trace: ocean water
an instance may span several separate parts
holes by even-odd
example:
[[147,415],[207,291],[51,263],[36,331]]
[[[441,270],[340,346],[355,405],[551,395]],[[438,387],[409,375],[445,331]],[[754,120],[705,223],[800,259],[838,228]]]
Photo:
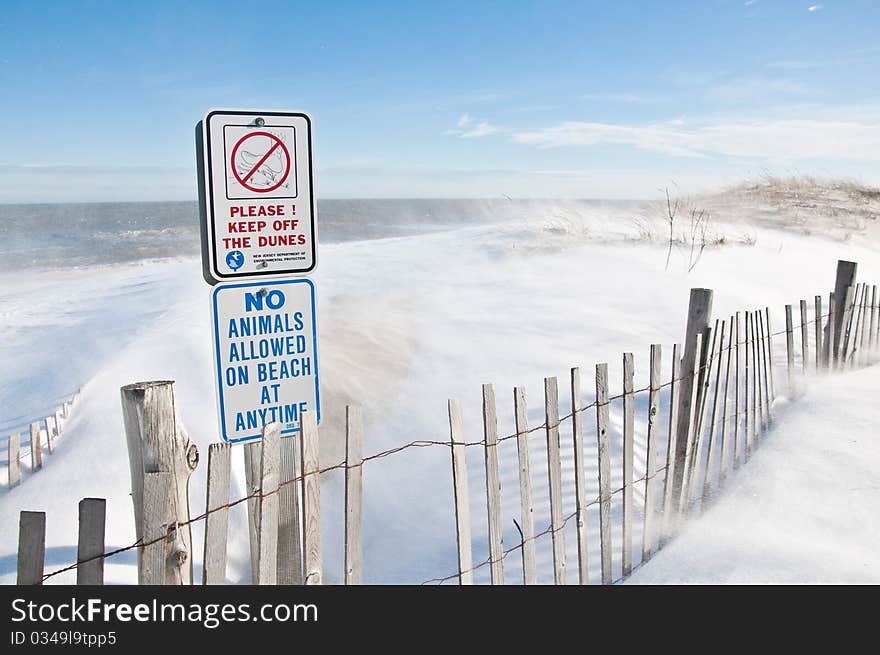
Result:
[[[199,216],[197,202],[127,202],[123,203],[93,203],[0,205],[0,272],[28,269],[53,269],[129,262],[147,259],[199,256]],[[519,220],[559,218],[560,214],[575,214],[600,209],[607,205],[619,208],[621,203],[590,200],[567,201],[562,205],[555,201],[491,199],[481,200],[462,199],[368,200],[330,199],[319,201],[317,217],[319,244],[402,236],[460,228],[468,225],[500,223]]]

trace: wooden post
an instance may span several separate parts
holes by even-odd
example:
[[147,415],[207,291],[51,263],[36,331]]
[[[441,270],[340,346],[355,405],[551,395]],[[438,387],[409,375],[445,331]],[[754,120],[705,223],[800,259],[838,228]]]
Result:
[[558,389],[556,377],[551,377],[544,380],[545,400],[545,415],[548,473],[551,526],[551,537],[553,549],[554,579],[554,585],[565,585],[565,554],[562,507],[561,468],[559,434]]
[[281,424],[276,422],[265,425],[262,431],[261,452],[259,555],[258,577],[257,585],[275,585],[277,581],[278,508],[278,498],[280,459],[280,440]]
[[860,352],[858,361],[862,364],[867,363],[868,335],[870,333],[869,326],[869,309],[871,313],[870,319],[873,319],[873,312],[869,306],[868,297],[868,284],[863,284],[861,319],[861,326],[860,330],[859,347]]
[[173,486],[169,504],[169,516],[165,518],[167,525],[182,524],[178,544],[167,543],[167,579],[171,582],[179,577],[181,584],[192,584],[192,541],[189,524],[188,481],[198,462],[198,451],[177,418],[174,400],[173,382],[167,381],[135,383],[121,388],[121,396],[124,424],[130,464],[136,533],[139,539],[144,536],[144,475],[154,473],[170,473]]
[[301,467],[303,478],[303,541],[305,585],[323,585],[322,551],[320,510],[320,463],[319,438],[316,413],[306,412],[301,415],[302,455]]
[[361,585],[363,580],[362,549],[362,483],[363,461],[362,451],[363,429],[362,408],[357,405],[347,405],[346,410],[346,458],[345,481],[345,585]]
[[451,446],[457,547],[458,555],[459,579],[460,585],[473,585],[472,557],[471,548],[471,532],[466,455],[464,443],[460,402],[451,398],[448,402],[448,408]]
[[39,423],[30,423],[31,468],[34,471],[38,470],[42,468],[42,448]]
[[740,426],[744,413],[740,411],[741,406],[740,402],[741,376],[740,368],[741,360],[740,348],[742,336],[740,311],[735,312],[735,373],[734,396],[734,428],[733,469],[736,470],[739,466],[741,462],[742,452],[742,439],[740,435]]
[[60,438],[63,433],[63,427],[62,410],[56,410],[54,414],[55,422],[57,433],[57,437]]
[[675,466],[677,449],[676,444],[677,414],[679,403],[678,396],[680,392],[680,358],[681,348],[679,344],[673,344],[672,361],[670,382],[668,434],[666,460],[666,469],[664,479],[663,504],[663,524],[661,545],[669,538],[673,529],[673,516],[674,508],[673,504],[674,494],[674,488]]
[[764,336],[762,330],[763,323],[760,311],[755,311],[753,315],[753,320],[752,324],[754,335],[754,346],[755,348],[754,357],[756,381],[754,388],[756,392],[755,397],[757,403],[756,412],[761,434],[763,435],[767,423],[765,398],[766,384],[764,376],[763,355],[763,346]]
[[753,443],[757,441],[758,434],[763,434],[763,415],[761,405],[760,370],[760,364],[758,352],[758,338],[757,311],[751,314],[751,321],[750,325],[751,333],[752,367],[751,371],[752,377],[752,404],[751,408],[753,433]]
[[702,455],[702,439],[705,414],[711,381],[711,373],[715,359],[714,354],[719,322],[716,318],[714,330],[706,327],[701,343],[699,360],[700,364],[700,378],[698,394],[699,400],[695,402],[695,411],[692,441],[689,449],[688,464],[688,473],[682,507],[687,511],[696,497],[696,491]]
[[769,382],[769,398],[773,401],[776,397],[774,377],[773,352],[773,339],[770,318],[769,307],[765,307],[764,313],[764,317],[766,333],[767,371]]
[[629,576],[632,571],[632,541],[634,504],[633,497],[634,469],[634,358],[633,353],[624,353],[623,358],[623,514],[622,537],[622,573],[624,577]]
[[654,539],[654,524],[656,513],[656,457],[661,379],[662,349],[660,344],[652,344],[650,350],[649,395],[647,423],[646,462],[645,487],[645,502],[643,531],[642,560],[646,561],[650,558],[653,551]]
[[833,345],[835,337],[836,316],[835,307],[836,303],[833,293],[829,293],[829,312],[828,321],[826,325],[826,335],[823,346],[824,365],[826,369],[830,369],[834,367],[834,362]]
[[793,394],[794,384],[793,379],[794,357],[793,333],[792,316],[792,306],[786,303],[785,308],[786,351],[787,355],[787,369],[788,391],[789,396]]
[[489,554],[491,581],[492,585],[503,585],[503,548],[502,541],[503,529],[501,523],[501,489],[498,452],[497,416],[494,389],[491,384],[484,384],[482,388],[483,396],[484,457],[485,461],[487,501],[487,514],[489,534]]
[[601,577],[602,585],[610,585],[613,581],[611,568],[612,556],[611,532],[612,528],[611,519],[611,492],[609,439],[608,430],[610,414],[608,391],[607,364],[596,364],[596,396],[597,418],[598,463],[600,514]]
[[677,411],[676,446],[672,493],[677,500],[681,497],[684,480],[685,467],[689,442],[689,434],[693,405],[694,378],[697,350],[697,337],[707,329],[712,305],[712,289],[691,289],[684,349],[681,365],[681,382],[679,392],[679,403]]
[[[721,441],[720,458],[721,462],[719,472],[719,484],[724,482],[727,476],[728,466],[730,455],[733,451],[729,445],[728,413],[727,412],[730,388],[731,362],[734,346],[735,317],[731,315],[729,326],[725,375],[725,388],[722,402],[721,431]],[[733,420],[736,421],[736,415]]]
[[766,423],[769,425],[772,421],[772,403],[773,399],[771,397],[768,371],[769,367],[768,357],[769,341],[769,330],[765,330],[764,319],[764,315],[758,311],[758,322],[762,337],[761,341],[762,343],[761,353],[763,378],[762,377],[763,401],[766,417]]
[[173,474],[169,472],[143,473],[141,490],[142,498],[142,506],[138,514],[142,517],[140,538],[143,544],[139,551],[139,585],[157,585],[174,584],[174,576],[169,564],[172,543],[170,532],[173,527],[173,505],[174,485]]
[[872,296],[871,305],[872,307],[870,323],[870,345],[872,348],[876,348],[878,343],[878,334],[877,330],[878,322],[878,312],[880,312],[880,305],[878,305],[878,298],[877,285],[872,285]]
[[717,422],[717,409],[719,396],[721,385],[721,378],[722,358],[724,347],[724,339],[726,327],[726,321],[722,321],[718,340],[717,363],[714,392],[712,406],[707,458],[704,477],[702,498],[704,503],[711,490],[712,474],[712,465],[716,449],[715,437]]
[[578,563],[579,584],[586,585],[589,581],[588,538],[586,526],[585,508],[586,504],[584,451],[583,446],[583,423],[582,410],[580,404],[581,393],[579,368],[571,368],[571,403],[573,442],[574,452],[576,520],[577,526]]
[[279,585],[303,585],[303,568],[301,502],[302,481],[299,477],[301,457],[301,434],[282,435],[280,446],[281,451],[279,501],[277,580]]
[[800,300],[801,339],[802,368],[802,372],[806,374],[808,359],[808,332],[807,309],[807,304],[806,300]]
[[251,566],[251,584],[258,584],[259,568],[259,552],[260,488],[261,446],[259,441],[252,441],[245,444],[243,452],[244,456],[245,476],[247,503],[249,550]]
[[106,516],[106,500],[98,498],[86,498],[80,501],[78,508],[78,514],[77,585],[104,585],[104,580],[105,520]]
[[815,370],[820,370],[822,366],[822,324],[822,298],[819,294],[814,296],[814,328],[815,350]]
[[837,367],[842,369],[846,367],[848,359],[851,341],[851,334],[853,319],[853,311],[855,295],[855,287],[850,286],[845,290],[844,312],[846,315],[842,325],[843,332],[840,350],[837,362]]
[[832,350],[835,368],[839,360],[844,326],[848,321],[848,315],[847,289],[855,284],[857,269],[857,263],[838,259],[834,293],[834,314]]
[[21,480],[20,463],[20,435],[16,433],[9,436],[8,441],[8,485],[10,489],[20,484]]
[[46,417],[44,420],[44,424],[47,435],[47,447],[49,454],[53,454],[54,450],[54,445],[55,431],[52,424],[54,420],[54,417]]
[[529,432],[527,418],[527,407],[524,387],[516,387],[514,391],[514,399],[518,457],[521,510],[522,556],[524,585],[533,585],[537,583],[533,509],[531,493],[529,449],[528,440]]
[[20,515],[17,563],[17,585],[41,585],[44,571],[46,512],[21,511]]
[[202,581],[204,585],[221,585],[226,583],[227,545],[228,537],[228,511],[231,465],[231,445],[226,443],[209,444],[206,504],[206,516],[203,563],[203,576]]

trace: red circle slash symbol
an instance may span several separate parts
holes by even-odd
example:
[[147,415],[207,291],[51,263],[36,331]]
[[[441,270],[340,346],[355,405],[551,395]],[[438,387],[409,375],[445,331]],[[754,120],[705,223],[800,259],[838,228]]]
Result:
[[[291,163],[289,151],[279,137],[268,132],[260,131],[247,134],[237,142],[233,148],[231,156],[231,166],[234,177],[243,187],[253,192],[262,193],[270,192],[280,187],[286,180],[290,171]],[[252,141],[249,145],[258,152],[254,153],[247,150],[242,151],[245,175],[241,175],[236,164],[239,150],[245,142],[260,137],[268,137],[268,149],[264,154],[258,155],[266,147],[266,143],[260,140]],[[275,171],[267,165],[267,161],[279,147],[281,151],[282,169]],[[266,186],[255,186],[250,179],[258,172],[269,181]],[[244,156],[245,152],[250,158],[256,158],[256,163],[251,165]]]

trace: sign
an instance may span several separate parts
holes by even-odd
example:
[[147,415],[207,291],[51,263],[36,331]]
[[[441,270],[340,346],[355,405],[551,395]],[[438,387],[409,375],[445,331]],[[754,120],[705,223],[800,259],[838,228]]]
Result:
[[315,227],[316,205],[313,190],[311,121],[308,115],[298,112],[239,110],[211,110],[197,126],[196,133],[202,239],[203,275],[210,285],[229,280],[307,273],[314,269],[316,261],[316,242]]
[[309,279],[283,279],[221,284],[212,289],[212,323],[221,438],[229,443],[259,439],[264,425],[274,422],[282,423],[282,434],[299,432],[302,413],[315,412],[320,423],[320,407],[314,285]]

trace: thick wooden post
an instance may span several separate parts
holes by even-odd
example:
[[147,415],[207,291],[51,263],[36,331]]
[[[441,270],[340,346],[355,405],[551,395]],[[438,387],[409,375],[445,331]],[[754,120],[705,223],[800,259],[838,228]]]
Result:
[[320,457],[317,418],[315,412],[306,412],[301,416],[302,454],[301,468],[303,477],[303,523],[304,581],[306,585],[323,585],[322,548],[320,510]]
[[681,380],[677,413],[675,464],[672,478],[673,484],[672,493],[677,500],[681,497],[684,484],[684,476],[690,438],[690,429],[694,398],[694,375],[696,366],[697,344],[697,337],[708,329],[712,306],[713,290],[696,288],[691,289],[684,347],[681,365]]
[[363,461],[362,451],[363,429],[362,408],[357,405],[347,405],[346,410],[346,458],[345,481],[345,585],[361,585],[363,580],[362,561],[362,483]]
[[632,541],[634,504],[633,497],[634,467],[634,360],[633,353],[624,353],[623,358],[623,509],[622,542],[622,573],[624,577],[629,576],[632,571]]
[[578,560],[579,584],[586,585],[589,581],[588,540],[586,524],[586,512],[585,469],[583,439],[583,419],[580,401],[581,397],[580,374],[579,368],[571,368],[571,403],[575,477],[575,495],[577,530]]
[[85,498],[79,502],[78,512],[77,585],[103,585],[104,581],[105,521],[106,515],[106,500],[97,498]]
[[259,552],[258,585],[275,585],[277,581],[278,508],[278,499],[280,460],[280,440],[281,424],[276,422],[265,425],[262,431],[261,451]]
[[247,500],[249,548],[251,567],[251,578],[252,584],[257,584],[259,573],[258,567],[259,559],[260,485],[261,446],[259,441],[250,441],[243,446]]
[[31,467],[34,472],[42,468],[42,447],[39,423],[34,422],[29,425],[30,433],[31,463]]
[[171,560],[173,539],[177,531],[173,529],[174,480],[171,472],[143,473],[141,490],[142,498],[142,506],[139,513],[142,518],[141,528],[142,532],[141,537],[143,545],[139,550],[139,585],[162,585],[175,583],[175,567],[170,564]]
[[514,401],[517,441],[520,493],[521,508],[522,558],[524,585],[533,585],[537,583],[536,564],[536,555],[534,537],[534,522],[531,490],[529,448],[528,440],[529,432],[527,417],[527,409],[525,391],[524,387],[516,387],[514,391]]
[[46,512],[21,511],[20,516],[17,561],[17,585],[41,585],[44,571]]
[[8,436],[8,485],[10,489],[20,484],[21,480],[20,463],[20,435],[16,433]]
[[554,577],[554,585],[565,585],[565,553],[562,508],[561,468],[559,434],[558,387],[556,377],[545,378],[545,417],[550,508],[551,522],[551,538],[553,549]]
[[464,444],[461,409],[460,402],[451,398],[448,403],[452,464],[457,547],[458,557],[459,579],[460,585],[473,585],[472,556],[471,549],[472,545],[468,485],[466,455],[466,448]]
[[612,560],[612,553],[611,494],[609,436],[608,431],[610,415],[607,372],[608,368],[606,363],[596,365],[596,393],[599,491],[600,513],[601,578],[602,585],[610,585],[613,581],[611,566]]
[[182,526],[176,538],[177,543],[168,543],[166,549],[167,579],[170,584],[179,579],[180,584],[192,584],[192,541],[189,524],[188,481],[198,462],[198,451],[177,418],[174,399],[173,381],[156,381],[138,383],[122,387],[121,396],[124,424],[130,464],[136,533],[139,539],[144,537],[144,475],[154,473],[169,473],[173,487],[169,501],[169,515],[165,518],[168,526],[178,524]]
[[662,354],[661,345],[652,343],[650,351],[649,394],[647,425],[646,462],[645,487],[645,504],[643,530],[642,558],[643,562],[651,557],[654,544],[654,525],[656,513],[656,456],[660,398]]
[[303,585],[303,568],[301,502],[302,481],[299,477],[301,457],[301,434],[282,435],[280,447],[281,451],[279,502],[278,551],[277,580],[279,585]]
[[227,545],[228,537],[228,511],[231,465],[231,445],[227,443],[217,443],[209,445],[206,504],[206,525],[205,530],[202,581],[204,585],[221,585],[226,583]]
[[844,326],[848,321],[847,289],[853,287],[855,283],[857,270],[857,263],[843,260],[838,260],[837,267],[834,294],[834,315],[832,350],[832,357],[835,367],[839,360]]

